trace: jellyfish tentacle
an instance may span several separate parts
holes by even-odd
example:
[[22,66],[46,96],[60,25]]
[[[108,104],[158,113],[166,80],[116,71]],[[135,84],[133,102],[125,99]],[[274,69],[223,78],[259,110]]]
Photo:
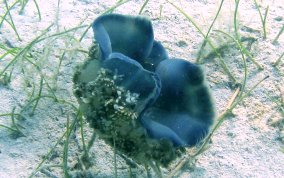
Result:
[[204,136],[209,132],[210,123],[203,122],[200,119],[191,117],[188,113],[174,112],[167,111],[152,107],[144,112],[140,119],[140,121],[145,128],[146,128],[148,133],[150,137],[157,139],[167,139],[171,141],[176,147],[183,147],[185,146],[190,147],[195,145],[204,138]]
[[143,66],[146,69],[151,71],[155,71],[160,62],[169,58],[166,50],[161,43],[155,40],[154,41],[153,46],[151,52],[147,58],[148,59],[144,61]]
[[110,14],[98,17],[94,22],[92,26],[95,34],[95,38],[100,45],[106,59],[111,52],[118,52],[138,61],[141,62],[149,55],[153,46],[154,35],[153,32],[151,21],[143,17],[138,16],[138,17],[129,16],[117,14]]
[[121,86],[133,93],[139,94],[139,103],[136,110],[140,113],[141,112],[155,102],[160,93],[160,81],[156,74],[152,72],[146,70],[136,61],[122,54],[118,53],[112,53],[109,58],[102,63],[102,67],[112,71],[115,75],[122,76],[122,79],[116,81],[118,86]]
[[203,73],[200,67],[187,61],[180,59],[169,59],[161,62],[155,71],[161,80],[161,90],[160,95],[154,105],[145,111],[140,118],[140,122],[146,129],[148,134],[152,137],[158,139],[167,139],[173,142],[174,145],[178,147],[183,146],[194,146],[207,134],[214,121],[215,113],[213,104],[208,87],[204,81]]

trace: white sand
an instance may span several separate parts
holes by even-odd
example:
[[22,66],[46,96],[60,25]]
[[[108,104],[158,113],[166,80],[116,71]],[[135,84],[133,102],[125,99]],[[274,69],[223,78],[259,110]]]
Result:
[[[282,124],[271,125],[271,120],[284,120],[279,111],[279,107],[268,98],[267,93],[273,97],[280,98],[279,86],[284,92],[284,62],[280,63],[278,71],[272,65],[284,51],[284,35],[280,36],[277,44],[271,43],[283,25],[284,21],[284,0],[261,0],[261,9],[264,14],[265,8],[269,4],[269,13],[267,19],[267,39],[263,39],[261,20],[252,0],[242,0],[240,4],[238,16],[241,35],[245,37],[253,37],[257,40],[252,44],[251,52],[257,61],[264,66],[264,71],[258,71],[256,66],[248,59],[248,67],[249,72],[247,88],[251,87],[267,75],[271,76],[262,83],[233,111],[234,115],[228,118],[214,135],[209,149],[199,157],[194,168],[185,168],[176,177],[284,177],[284,153],[280,151],[284,146],[280,136],[280,131],[284,129]],[[14,138],[8,130],[0,127],[0,178],[28,177],[65,131],[67,118],[72,113],[71,109],[47,99],[41,99],[38,108],[33,116],[26,115],[26,119],[18,121],[25,137]],[[168,50],[170,56],[188,59],[190,61],[195,62],[196,55],[203,38],[186,18],[179,13],[169,4],[161,0],[150,0],[143,14],[149,16],[152,20],[156,39],[162,42]],[[17,14],[19,6],[15,7],[11,12],[22,41],[18,41],[13,31],[5,21],[0,30],[0,43],[4,43],[8,40],[13,46],[22,47],[40,34],[42,30],[55,22],[57,2],[53,0],[38,1],[42,15],[42,21],[38,20],[36,9],[32,1],[28,3],[26,9],[22,15]],[[81,0],[75,1],[65,0],[60,3],[58,26],[59,31],[77,26],[82,22],[88,25],[101,13],[115,4],[115,1],[92,0]],[[219,64],[211,58],[204,60],[204,66],[216,105],[218,113],[222,112],[234,91],[229,86],[229,80]],[[205,34],[216,13],[220,2],[213,0],[179,0],[174,3],[183,8],[188,15],[200,26]],[[10,113],[15,106],[16,112],[20,111],[22,106],[26,104],[28,99],[23,88],[23,78],[16,68],[10,86],[0,85],[0,113]],[[92,171],[98,171],[97,177],[113,177],[113,151],[99,139],[90,152],[96,168]],[[83,61],[82,55],[69,58],[72,54],[68,53],[63,63],[59,78],[57,95],[63,98],[75,101],[72,92],[72,76],[75,66]],[[226,1],[214,28],[228,32],[233,36],[233,21],[234,3]],[[237,49],[232,48],[225,51],[224,59],[239,81],[244,77],[242,57]],[[144,1],[136,0],[123,5],[114,11],[118,13],[136,15],[139,11]],[[62,164],[63,142],[61,142],[53,154],[52,158],[44,164],[57,165]],[[69,160],[70,166],[77,162],[80,152],[72,136],[73,141],[69,144]],[[63,177],[62,168],[47,168],[44,172],[38,173],[36,177],[48,177],[48,173],[58,177]],[[127,177],[127,166],[122,160],[118,158],[118,177]],[[91,43],[93,35],[90,29],[81,45],[86,51]],[[52,51],[48,56],[48,61],[58,61],[58,51]],[[0,117],[0,124],[10,125],[12,120],[8,117]],[[66,44],[56,41],[56,47],[66,49]],[[0,14],[4,13],[4,2],[0,0]],[[146,175],[142,168],[137,172],[142,178]],[[49,33],[56,32],[57,28],[55,24]],[[6,63],[0,60],[0,67],[2,70]],[[44,52],[41,45],[37,45],[38,51]],[[185,41],[186,45],[178,45],[178,41]],[[45,65],[51,68],[55,65],[51,63]],[[163,8],[160,20],[160,4]],[[251,27],[254,31],[248,31],[246,27]],[[90,135],[90,131],[86,127],[86,134]],[[37,80],[39,76],[30,76]],[[72,48],[77,47],[74,42]],[[78,138],[80,133],[75,133]],[[220,40],[215,44],[221,44]]]

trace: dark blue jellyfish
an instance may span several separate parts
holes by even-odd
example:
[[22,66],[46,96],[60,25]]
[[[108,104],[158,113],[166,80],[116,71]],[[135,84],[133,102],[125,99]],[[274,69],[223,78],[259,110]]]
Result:
[[137,17],[114,14],[99,16],[93,24],[95,39],[99,46],[100,50],[100,67],[107,69],[118,75],[123,76],[122,80],[117,81],[117,85],[139,95],[138,103],[135,109],[139,114],[139,121],[150,137],[156,139],[166,139],[171,141],[175,147],[187,147],[194,146],[208,134],[210,127],[214,121],[214,108],[208,87],[205,82],[202,70],[199,66],[186,60],[174,58],[169,58],[165,49],[160,42],[155,40],[151,23],[148,19],[139,16]]

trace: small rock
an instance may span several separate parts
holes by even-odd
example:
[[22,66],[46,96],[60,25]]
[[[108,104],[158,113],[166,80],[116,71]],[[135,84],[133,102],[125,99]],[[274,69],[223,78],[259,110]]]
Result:
[[185,47],[189,45],[185,42],[186,41],[181,40],[177,42],[176,45],[180,47]]
[[283,17],[279,16],[277,17],[275,17],[274,20],[278,21],[282,21],[283,19]]

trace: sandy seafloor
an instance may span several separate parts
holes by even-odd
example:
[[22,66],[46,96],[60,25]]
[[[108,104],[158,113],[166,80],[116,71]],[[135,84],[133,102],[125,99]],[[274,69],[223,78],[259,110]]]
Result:
[[[250,50],[256,61],[263,65],[264,70],[258,71],[256,66],[248,59],[248,83],[246,87],[250,88],[268,74],[270,77],[262,83],[239,105],[233,111],[233,115],[227,118],[214,135],[209,149],[199,156],[193,168],[186,167],[175,177],[222,177],[226,178],[237,177],[284,177],[284,153],[280,151],[284,146],[283,115],[279,113],[279,108],[268,96],[278,99],[284,94],[284,58],[277,69],[272,65],[284,51],[284,35],[280,36],[278,43],[274,44],[272,42],[284,24],[284,0],[265,0],[259,1],[263,15],[266,8],[269,4],[269,10],[267,18],[267,39],[263,39],[263,34],[261,22],[258,12],[252,0],[241,0],[238,15],[240,33],[242,37],[252,37],[256,40],[251,44]],[[65,131],[67,118],[72,111],[63,107],[49,100],[41,99],[34,115],[27,115],[26,118],[18,121],[25,136],[16,138],[6,129],[0,127],[0,178],[28,177]],[[27,44],[51,24],[55,24],[50,28],[50,33],[78,26],[82,23],[88,25],[103,12],[114,5],[116,1],[92,0],[62,0],[57,13],[57,0],[38,0],[43,20],[39,21],[34,3],[29,1],[23,14],[18,14],[20,7],[16,6],[11,12],[15,25],[23,41],[18,40],[14,32],[5,21],[0,30],[0,44],[10,43],[13,47],[22,47]],[[195,62],[197,52],[202,42],[203,38],[186,18],[169,4],[162,0],[150,0],[142,14],[149,17],[152,21],[156,40],[161,41],[167,49],[170,56],[182,58]],[[211,57],[203,61],[203,67],[216,104],[216,109],[219,114],[225,109],[227,103],[234,91],[230,86],[229,78],[222,70],[217,58]],[[15,69],[11,82],[8,86],[0,85],[0,113],[10,113],[15,106],[18,112],[26,103],[27,97],[21,72]],[[220,1],[214,0],[178,0],[174,3],[182,8],[198,25],[205,34],[217,11]],[[102,140],[97,140],[91,151],[91,155],[95,164],[93,170],[97,177],[113,177],[113,151]],[[68,59],[69,53],[63,61],[58,80],[58,96],[76,102],[72,92],[72,76],[75,66],[83,61],[85,57],[75,55],[72,59]],[[226,1],[216,22],[213,29],[223,30],[233,35],[233,23],[234,1]],[[233,74],[241,81],[244,75],[243,64],[239,51],[232,47],[225,51],[223,57]],[[144,1],[140,0],[133,0],[117,8],[114,12],[124,14],[137,15]],[[62,141],[56,148],[51,159],[46,162],[44,166],[61,164],[64,145]],[[35,177],[64,177],[61,167],[52,167],[38,173]],[[71,142],[69,146],[69,155],[68,160],[69,166],[74,165],[80,155],[75,142]],[[118,159],[118,177],[128,177],[127,166],[122,159]],[[80,48],[87,50],[92,41],[93,34],[91,29],[82,41]],[[59,55],[57,51],[52,50],[47,54],[49,62],[46,66],[53,67],[53,61],[58,62]],[[68,48],[68,44],[57,42],[54,47],[62,50],[79,47],[74,45]],[[8,117],[0,117],[0,124],[10,125],[12,120]],[[39,44],[35,49],[44,53],[43,47],[53,44],[53,42]],[[137,170],[137,177],[147,177],[142,167]],[[0,69],[4,67],[11,57],[4,60],[0,59]],[[0,14],[4,13],[4,2],[0,0]],[[220,39],[213,41],[217,46],[225,42]],[[36,76],[30,76],[32,80],[37,80]],[[159,11],[162,5],[161,17]],[[87,127],[85,133],[90,133]],[[12,5],[12,0],[7,2]]]

